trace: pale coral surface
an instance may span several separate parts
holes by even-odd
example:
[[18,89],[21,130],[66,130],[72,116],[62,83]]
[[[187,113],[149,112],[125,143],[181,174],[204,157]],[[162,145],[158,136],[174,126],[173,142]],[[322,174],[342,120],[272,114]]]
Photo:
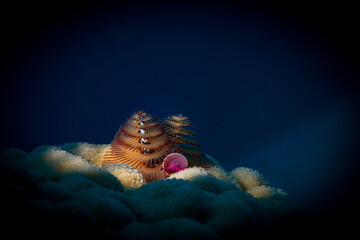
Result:
[[[123,164],[100,166],[101,160],[109,145],[99,145],[84,143],[68,143],[57,146],[41,146],[28,153],[18,149],[8,149],[1,152],[1,184],[6,194],[3,198],[2,208],[13,209],[14,214],[7,215],[9,227],[27,225],[42,227],[41,223],[51,230],[58,230],[64,234],[70,231],[80,234],[93,234],[93,236],[120,237],[128,236],[132,239],[202,239],[221,239],[236,234],[248,235],[256,237],[267,235],[284,220],[303,214],[282,190],[271,186],[256,170],[240,167],[228,172],[223,169],[220,164],[213,168],[207,170],[197,167],[188,168],[173,174],[169,178],[148,184],[139,172],[133,168]],[[41,233],[42,230],[31,227],[29,232]]]

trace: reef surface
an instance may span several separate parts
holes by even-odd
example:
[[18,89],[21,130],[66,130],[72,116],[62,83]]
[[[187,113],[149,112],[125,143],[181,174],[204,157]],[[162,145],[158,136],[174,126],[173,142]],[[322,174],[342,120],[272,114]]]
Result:
[[29,153],[13,148],[2,151],[0,155],[0,183],[2,191],[1,202],[2,220],[5,220],[4,231],[16,236],[24,235],[45,238],[53,236],[62,237],[74,237],[146,239],[223,239],[232,236],[248,236],[255,238],[281,235],[288,238],[288,231],[301,231],[302,226],[298,225],[299,219],[306,219],[307,213],[295,205],[283,190],[272,187],[257,170],[241,167],[227,172],[213,159],[217,166],[207,170],[197,167],[188,168],[173,174],[168,179],[147,183],[138,170],[122,164],[110,165],[100,167],[99,163],[110,146],[85,143],[67,143],[57,146],[40,146]]

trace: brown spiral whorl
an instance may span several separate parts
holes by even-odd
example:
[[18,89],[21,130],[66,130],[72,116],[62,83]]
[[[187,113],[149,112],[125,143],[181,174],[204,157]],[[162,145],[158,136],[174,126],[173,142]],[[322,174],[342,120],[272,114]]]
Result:
[[110,148],[105,155],[101,165],[103,166],[111,164],[126,164],[138,170],[143,175],[147,182],[163,179],[168,176],[161,168],[165,157],[171,153],[179,153],[184,155],[188,161],[189,167],[196,166],[207,168],[214,166],[214,164],[206,158],[205,154],[201,151],[197,133],[192,130],[185,128],[193,125],[189,118],[180,114],[176,115],[172,115],[161,121],[156,117],[144,111],[136,111],[120,128],[111,144]]
[[167,126],[163,124],[160,120],[152,115],[142,111],[137,111],[121,126],[112,143],[109,151],[105,156],[101,166],[112,164],[116,164],[120,163],[128,165],[135,168],[143,175],[147,182],[149,182],[165,178],[165,174],[161,172],[161,164],[164,158],[170,153],[173,148],[172,138],[167,133]]
[[201,147],[199,143],[196,139],[199,139],[198,135],[195,131],[185,128],[189,126],[193,127],[194,125],[190,120],[190,118],[177,113],[176,115],[171,115],[167,118],[162,121],[169,129],[169,134],[173,140],[176,146],[174,151],[182,154],[188,159],[189,167],[196,166],[207,168],[214,166],[208,160],[205,155],[201,150]]

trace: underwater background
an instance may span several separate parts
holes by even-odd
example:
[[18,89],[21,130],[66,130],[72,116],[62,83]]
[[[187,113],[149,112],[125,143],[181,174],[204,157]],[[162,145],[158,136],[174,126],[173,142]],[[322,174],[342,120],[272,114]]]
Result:
[[298,4],[280,3],[216,1],[166,2],[111,1],[80,3],[57,1],[49,3],[13,3],[4,8],[6,14],[2,15],[3,49],[1,69],[0,101],[1,111],[0,129],[1,135],[0,149],[15,147],[28,152],[40,145],[56,145],[69,142],[110,143],[121,124],[136,110],[144,110],[162,118],[175,113],[181,113],[191,118],[199,135],[203,151],[216,159],[229,171],[239,166],[249,167],[258,170],[273,185],[285,190],[295,202],[304,208],[325,213],[348,212],[358,199],[359,135],[359,72],[355,60],[358,55],[358,39],[355,35],[355,9],[350,6],[302,2]]

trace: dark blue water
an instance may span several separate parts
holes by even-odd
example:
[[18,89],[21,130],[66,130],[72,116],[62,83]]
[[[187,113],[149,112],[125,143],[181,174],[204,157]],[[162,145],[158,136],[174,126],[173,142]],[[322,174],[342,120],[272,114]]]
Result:
[[358,51],[354,31],[353,12],[344,12],[345,7],[312,5],[295,6],[278,4],[217,2],[207,3],[170,3],[136,4],[124,3],[60,4],[56,6],[47,6],[42,10],[35,4],[24,6],[10,6],[4,28],[6,42],[1,75],[1,148],[16,147],[29,151],[38,145],[81,141],[100,144],[110,143],[119,127],[134,110],[144,110],[162,118],[174,113],[181,113],[190,117],[195,124],[204,151],[218,160],[229,171],[240,166],[255,168],[272,184],[285,190],[299,204],[308,208],[329,211],[353,201],[357,182],[356,172],[359,156],[359,101],[358,72],[354,59]]

